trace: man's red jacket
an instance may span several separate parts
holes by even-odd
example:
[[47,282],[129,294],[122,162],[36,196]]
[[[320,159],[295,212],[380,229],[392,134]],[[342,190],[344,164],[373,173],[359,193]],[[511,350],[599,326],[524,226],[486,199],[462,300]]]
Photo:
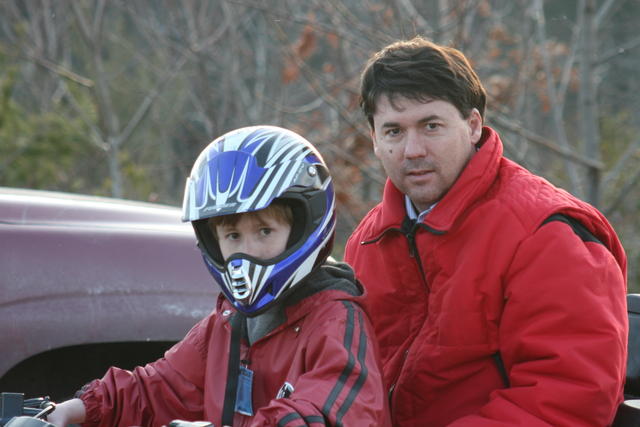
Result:
[[478,150],[451,189],[419,225],[407,220],[403,195],[388,180],[381,203],[368,212],[347,243],[345,257],[368,292],[366,304],[379,340],[386,386],[390,393],[393,424],[399,427],[422,426],[604,426],[611,422],[622,395],[627,351],[626,262],[624,251],[612,227],[597,210],[503,157],[501,140],[493,130],[485,126]]

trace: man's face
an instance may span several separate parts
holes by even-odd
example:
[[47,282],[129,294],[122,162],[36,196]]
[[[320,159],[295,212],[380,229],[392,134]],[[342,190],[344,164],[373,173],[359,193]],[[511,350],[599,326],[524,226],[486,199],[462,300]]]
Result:
[[459,175],[475,152],[475,144],[479,141],[482,131],[482,118],[475,108],[466,120],[452,103],[440,100],[418,101],[399,96],[391,103],[388,97],[383,94],[377,102],[375,115],[373,115],[374,127],[371,132],[375,154],[380,160],[389,178],[399,190],[406,194],[421,212],[442,198],[455,182]]

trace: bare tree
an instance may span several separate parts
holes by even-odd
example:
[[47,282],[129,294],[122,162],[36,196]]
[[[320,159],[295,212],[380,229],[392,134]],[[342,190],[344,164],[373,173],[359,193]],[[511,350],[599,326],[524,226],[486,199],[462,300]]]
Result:
[[[105,148],[108,154],[112,196],[117,197],[123,197],[123,185],[119,154],[122,145],[127,142],[149,112],[151,106],[160,93],[164,85],[176,75],[186,61],[186,57],[180,58],[166,69],[158,79],[148,88],[146,93],[139,102],[131,117],[121,118],[120,113],[115,107],[112,98],[113,80],[105,66],[104,61],[106,34],[104,30],[106,0],[99,0],[92,11],[86,11],[79,2],[71,2],[71,6],[76,19],[77,26],[84,42],[87,46],[91,56],[92,73],[95,84],[92,88],[92,94],[96,101],[98,116],[98,121],[92,128],[97,144]],[[83,114],[82,110],[78,110],[78,114]]]
[[[287,0],[184,0],[95,1],[45,0],[39,3],[10,1],[0,3],[0,52],[21,68],[24,78],[16,86],[23,105],[42,110],[60,108],[56,100],[65,99],[65,114],[82,117],[90,130],[94,146],[107,153],[112,195],[149,198],[145,192],[156,191],[161,200],[178,203],[183,179],[197,153],[209,140],[233,128],[260,123],[280,125],[299,131],[318,145],[335,174],[341,226],[338,247],[359,219],[380,197],[385,176],[370,147],[369,128],[358,107],[359,72],[370,54],[393,40],[421,35],[459,48],[468,55],[488,89],[490,102],[486,122],[501,132],[506,155],[604,210],[624,233],[623,240],[631,258],[640,256],[640,237],[633,223],[638,207],[640,144],[637,94],[640,84],[633,76],[640,63],[640,39],[635,32],[635,21],[640,18],[637,2],[626,0],[580,0],[572,3],[547,0],[310,0],[303,2]],[[132,164],[154,182],[138,194],[133,188]],[[20,46],[14,52],[4,46]]]

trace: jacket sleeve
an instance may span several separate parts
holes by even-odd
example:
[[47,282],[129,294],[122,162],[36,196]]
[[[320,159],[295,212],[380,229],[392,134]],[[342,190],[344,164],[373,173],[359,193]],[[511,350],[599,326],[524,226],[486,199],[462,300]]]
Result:
[[500,351],[510,383],[509,387],[494,392],[489,401],[478,414],[458,419],[452,426],[494,426],[499,425],[546,426],[550,425],[593,426],[609,425],[622,398],[627,351],[626,273],[604,245],[595,241],[582,241],[566,223],[552,222],[543,226],[520,245],[504,278],[505,306],[499,328]]
[[349,301],[340,301],[339,315],[326,318],[324,322],[316,322],[314,332],[310,334],[304,350],[306,372],[296,380],[293,391],[289,397],[272,400],[269,405],[259,410],[253,420],[251,426],[273,426],[288,427],[304,425],[314,426],[356,425],[365,427],[370,426],[390,426],[386,397],[383,388],[376,346],[372,338],[373,334],[368,318],[356,303]]
[[82,426],[117,426],[168,425],[172,419],[202,419],[203,411],[203,382],[206,336],[209,324],[213,319],[212,315],[194,326],[184,339],[168,350],[162,359],[130,371],[123,370],[115,367],[110,368],[102,379],[95,380],[85,387],[80,396],[86,408],[86,419]]

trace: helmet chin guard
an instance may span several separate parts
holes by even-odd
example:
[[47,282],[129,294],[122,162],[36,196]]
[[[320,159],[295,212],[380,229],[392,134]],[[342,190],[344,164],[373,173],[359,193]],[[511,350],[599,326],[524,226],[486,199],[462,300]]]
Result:
[[248,300],[251,294],[251,282],[246,271],[242,266],[242,261],[238,259],[235,259],[227,263],[227,273],[229,277],[229,285],[233,298],[240,303],[243,304]]
[[[186,184],[183,205],[183,220],[192,222],[206,266],[229,300],[238,310],[249,316],[260,313],[270,306],[281,296],[301,282],[313,269],[326,260],[331,251],[335,229],[335,197],[331,177],[319,152],[305,139],[292,131],[272,126],[255,126],[232,131],[216,139],[205,148],[197,159]],[[266,208],[276,199],[285,202],[294,211],[289,241],[284,252],[271,259],[263,260],[237,252],[224,261],[217,241],[208,223],[210,217],[251,212]]]

